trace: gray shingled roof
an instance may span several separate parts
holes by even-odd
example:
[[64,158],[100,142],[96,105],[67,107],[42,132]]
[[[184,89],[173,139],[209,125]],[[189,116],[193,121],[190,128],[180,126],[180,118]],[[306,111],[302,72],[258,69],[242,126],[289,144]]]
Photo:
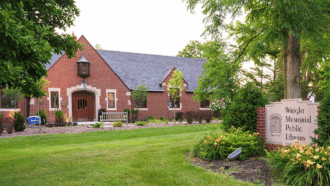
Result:
[[[47,71],[52,67],[50,66],[54,66],[52,65],[63,55],[61,54],[54,54],[52,51],[52,55],[53,55],[50,61],[49,60],[50,64],[46,64],[46,69]],[[63,52],[62,52],[63,54],[65,53]]]
[[[100,55],[109,65],[126,85],[130,89],[134,89],[135,87],[144,83],[146,87],[149,87],[149,91],[163,91],[163,88],[159,86],[159,85],[169,73],[169,69],[173,69],[173,67],[180,70],[183,74],[183,78],[188,84],[186,91],[192,92],[198,85],[198,77],[202,74],[204,62],[207,60],[203,59],[189,58],[182,57],[178,57],[155,55],[133,53],[103,50],[96,50]],[[52,64],[60,58],[56,54],[51,61]],[[94,63],[91,60],[90,63]],[[49,66],[47,70],[50,68]]]

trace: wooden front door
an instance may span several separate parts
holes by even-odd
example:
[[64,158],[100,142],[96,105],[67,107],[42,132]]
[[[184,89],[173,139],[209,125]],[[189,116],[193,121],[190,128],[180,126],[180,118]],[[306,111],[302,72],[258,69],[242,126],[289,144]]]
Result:
[[78,92],[74,92],[72,95],[72,106],[73,104],[72,113],[74,121],[92,121],[94,120],[94,116],[95,110],[94,111],[95,102],[95,98],[94,94],[86,91],[82,91]]

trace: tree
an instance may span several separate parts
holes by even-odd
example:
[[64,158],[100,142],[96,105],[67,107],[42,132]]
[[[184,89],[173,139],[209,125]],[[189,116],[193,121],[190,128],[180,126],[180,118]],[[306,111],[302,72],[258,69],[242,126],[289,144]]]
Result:
[[82,50],[82,44],[78,44],[74,37],[67,34],[58,34],[55,30],[55,28],[66,30],[66,28],[71,26],[76,16],[79,16],[79,11],[75,4],[74,0],[55,0],[51,1],[37,0],[32,1],[26,0],[2,0],[0,4],[0,77],[0,86],[19,87],[21,86],[22,77],[27,77],[33,81],[37,81],[48,74],[45,65],[49,63],[53,53],[60,54],[63,50],[69,58],[75,55],[78,49]]
[[203,58],[203,44],[200,42],[196,40],[192,41],[190,41],[185,47],[183,50],[178,53],[177,57],[181,57],[196,58]]
[[102,48],[100,44],[96,44],[95,46],[95,50],[96,49],[102,50]]
[[[329,34],[329,15],[330,2],[326,0],[303,1],[299,0],[295,1],[273,1],[269,0],[263,1],[259,0],[243,1],[235,1],[211,0],[207,1],[201,0],[182,0],[186,2],[189,10],[193,11],[197,4],[202,3],[203,13],[207,15],[204,21],[206,28],[203,34],[205,35],[209,34],[213,36],[219,36],[222,30],[229,28],[224,22],[225,17],[229,14],[234,18],[242,14],[244,9],[246,16],[246,22],[245,26],[250,32],[245,31],[240,35],[236,35],[242,41],[237,50],[236,60],[240,60],[251,43],[265,43],[267,47],[278,43],[283,52],[284,98],[288,99],[301,97],[301,77],[302,47],[317,45],[320,50],[318,52],[310,53],[306,50],[305,55],[315,54],[318,58],[323,57],[329,52],[329,37],[326,36]],[[318,61],[311,61],[312,64]],[[236,24],[239,26],[243,24]],[[254,50],[258,50],[256,47]]]
[[145,84],[138,86],[135,87],[135,90],[132,91],[132,93],[131,97],[134,98],[135,101],[139,107],[140,109],[142,105],[146,100],[147,96],[148,87],[145,87]]
[[218,39],[217,40],[210,42],[205,43],[203,49],[203,54],[207,59],[203,67],[204,70],[199,78],[198,83],[198,87],[194,91],[194,100],[198,99],[200,101],[207,99],[212,99],[213,101],[220,100],[223,98],[228,97],[232,100],[239,86],[238,74],[241,68],[240,63],[236,62],[232,60],[231,56],[225,53],[225,43]]
[[172,103],[174,107],[174,126],[175,124],[175,105],[177,98],[179,98],[181,93],[184,88],[183,83],[183,75],[181,71],[177,69],[173,71],[173,73],[172,77],[169,81],[167,87],[168,90],[172,99],[174,99],[174,103]]

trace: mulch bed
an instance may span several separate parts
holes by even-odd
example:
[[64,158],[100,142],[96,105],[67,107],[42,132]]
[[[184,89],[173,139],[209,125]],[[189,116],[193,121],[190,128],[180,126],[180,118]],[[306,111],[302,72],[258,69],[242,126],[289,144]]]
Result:
[[190,163],[199,167],[201,167],[207,170],[210,170],[216,173],[221,174],[228,174],[236,179],[249,182],[256,184],[264,184],[265,186],[280,185],[275,182],[277,181],[272,180],[271,171],[268,166],[267,162],[262,158],[255,157],[242,161],[237,160],[229,162],[229,170],[224,170],[225,165],[227,164],[227,160],[218,160],[208,161],[197,158],[193,158],[187,153],[187,158]]

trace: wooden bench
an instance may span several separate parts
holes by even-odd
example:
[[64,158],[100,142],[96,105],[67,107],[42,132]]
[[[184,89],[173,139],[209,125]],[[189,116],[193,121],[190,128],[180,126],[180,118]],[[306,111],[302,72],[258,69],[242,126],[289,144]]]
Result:
[[127,126],[128,124],[128,112],[103,112],[101,117],[100,115],[100,121],[110,122],[113,121],[126,121]]

